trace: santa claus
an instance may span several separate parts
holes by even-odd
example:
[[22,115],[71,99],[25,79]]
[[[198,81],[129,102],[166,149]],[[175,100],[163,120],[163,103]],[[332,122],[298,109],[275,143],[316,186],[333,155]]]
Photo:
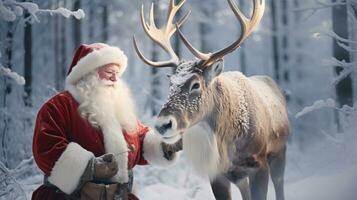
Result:
[[131,192],[132,174],[131,169],[136,165],[154,164],[161,165],[170,165],[175,159],[175,152],[180,149],[181,144],[169,145],[161,142],[160,138],[155,135],[152,130],[139,122],[135,114],[135,107],[128,88],[120,78],[127,66],[127,56],[118,48],[99,43],[89,45],[81,45],[76,51],[66,79],[66,90],[49,99],[42,107],[37,116],[33,141],[33,155],[38,166],[45,174],[44,184],[33,193],[32,199],[49,199],[53,200],[62,199],[137,199]]

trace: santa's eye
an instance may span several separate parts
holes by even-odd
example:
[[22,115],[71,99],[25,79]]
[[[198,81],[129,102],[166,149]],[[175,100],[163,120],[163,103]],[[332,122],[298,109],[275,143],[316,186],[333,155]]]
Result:
[[112,71],[106,71],[107,74],[114,75],[116,75],[120,72]]

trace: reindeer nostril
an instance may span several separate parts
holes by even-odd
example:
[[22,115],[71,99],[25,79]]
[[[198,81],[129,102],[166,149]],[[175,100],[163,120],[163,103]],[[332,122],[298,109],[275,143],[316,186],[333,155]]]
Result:
[[168,123],[163,125],[164,129],[167,129],[165,130],[170,129],[172,128],[172,123],[171,119]]
[[172,122],[170,119],[169,122],[160,126],[158,126],[156,125],[155,127],[157,131],[161,134],[164,134],[167,130],[172,128]]

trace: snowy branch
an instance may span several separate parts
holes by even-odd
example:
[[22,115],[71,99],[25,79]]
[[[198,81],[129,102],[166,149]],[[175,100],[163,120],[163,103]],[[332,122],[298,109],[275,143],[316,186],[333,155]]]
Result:
[[29,173],[33,173],[32,170],[32,169],[35,165],[33,157],[31,157],[28,159],[22,160],[19,165],[15,168],[11,170],[10,169],[10,174],[17,179],[20,179],[24,174]]
[[346,105],[345,105],[341,108],[338,110],[341,111],[342,113],[349,114],[347,115],[355,114],[356,116],[357,110],[357,101],[355,101],[353,107]]
[[338,40],[336,41],[346,43],[353,44],[357,44],[357,41],[350,40],[345,38],[341,37],[334,32],[332,31],[320,31],[322,32],[318,32],[314,34],[320,35],[324,35],[332,38],[333,39]]
[[24,77],[23,77],[15,72],[11,71],[11,69],[5,67],[0,64],[0,74],[4,74],[3,75],[8,77],[12,79],[19,85],[25,85],[25,81]]
[[[34,19],[37,23],[39,20],[37,15],[43,13],[47,13],[51,15],[58,14],[68,18],[73,15],[77,19],[81,19],[85,17],[85,15],[82,9],[75,11],[71,11],[67,9],[63,8],[58,8],[54,10],[46,9],[40,9],[37,4],[28,2],[18,2],[14,0],[0,0],[0,19],[2,19],[9,22],[14,21],[19,17],[23,15],[25,11],[29,13],[29,17],[24,20],[33,23]],[[5,76],[9,77],[14,80],[17,84],[21,85],[25,85],[25,79],[21,76],[0,64],[0,74],[4,74]]]
[[335,85],[346,77],[350,74],[355,71],[357,71],[357,62],[350,62],[340,61],[335,58],[330,58],[332,59],[328,59],[324,60],[323,64],[326,66],[333,67],[342,67],[343,69],[337,77],[335,77],[331,84],[334,86]]
[[342,48],[349,52],[357,52],[357,49],[354,49],[348,45],[343,44],[345,43],[339,42],[337,40],[337,44]]
[[26,193],[22,184],[18,182],[13,173],[11,169],[10,171],[0,160],[0,189],[0,197],[2,200],[2,197],[10,195],[17,194],[15,195],[26,197]]
[[331,84],[331,85],[335,86],[336,85],[341,81],[344,79],[354,71],[356,70],[353,68],[344,68],[337,77],[334,78]]
[[329,2],[329,3],[321,1],[322,0],[316,0],[314,1],[318,4],[317,5],[313,7],[297,8],[292,10],[296,12],[310,11],[314,11],[314,12],[320,9],[324,9],[333,7],[335,6],[346,5],[346,0],[341,0],[334,2]]
[[342,106],[341,108],[337,107],[336,101],[330,98],[329,98],[325,100],[319,100],[314,102],[313,105],[305,107],[299,112],[295,115],[295,117],[296,119],[311,112],[324,108],[331,108],[336,110],[347,115],[357,114],[357,101],[355,101],[353,106],[352,107],[347,105]]
[[322,108],[332,108],[336,109],[336,104],[334,100],[332,99],[328,99],[326,100],[319,100],[314,102],[312,106],[308,106],[304,108],[299,112],[295,115],[295,118],[300,118],[300,117],[316,110],[318,110]]
[[348,18],[354,23],[356,23],[357,19],[357,2],[356,5],[350,4],[349,9],[347,13],[348,14]]
[[[324,65],[334,67],[338,66],[343,68],[343,70],[338,76],[333,79],[332,85],[336,85],[339,82],[345,78],[354,71],[356,71],[357,69],[357,62],[347,62],[343,60],[341,61],[336,59],[336,58],[332,58],[324,61]],[[322,31],[314,34],[317,35],[325,35],[332,38],[332,39],[336,40],[337,44],[338,45],[342,48],[349,52],[357,52],[357,50],[352,48],[351,46],[353,45],[357,45],[357,41],[350,40],[342,37],[332,31]]]
[[32,23],[34,19],[37,23],[38,22],[40,21],[37,15],[43,13],[49,13],[50,15],[57,14],[61,15],[67,18],[71,16],[73,16],[77,19],[81,19],[85,17],[85,15],[82,9],[80,9],[76,11],[71,11],[67,9],[63,8],[58,8],[54,10],[46,9],[40,9],[37,4],[28,2],[18,2],[14,0],[3,0],[5,1],[0,1],[0,18],[4,19],[6,21],[13,21],[17,19],[15,18],[22,16],[24,12],[24,11],[28,12],[30,16],[25,20],[31,23]]

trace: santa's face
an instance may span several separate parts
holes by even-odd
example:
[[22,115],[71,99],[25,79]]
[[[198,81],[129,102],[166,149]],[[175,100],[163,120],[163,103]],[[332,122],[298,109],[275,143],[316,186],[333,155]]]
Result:
[[104,81],[105,84],[111,86],[116,82],[117,82],[120,69],[120,67],[119,65],[114,63],[110,63],[98,68],[97,73],[98,71],[99,78]]
[[[79,113],[93,125],[102,127],[108,124],[118,122],[122,128],[130,131],[135,129],[137,125],[135,111],[135,106],[129,90],[124,81],[120,79],[115,79],[115,81],[104,79],[100,79],[98,70],[84,77],[75,85],[79,96]],[[108,68],[112,70],[116,68]]]

